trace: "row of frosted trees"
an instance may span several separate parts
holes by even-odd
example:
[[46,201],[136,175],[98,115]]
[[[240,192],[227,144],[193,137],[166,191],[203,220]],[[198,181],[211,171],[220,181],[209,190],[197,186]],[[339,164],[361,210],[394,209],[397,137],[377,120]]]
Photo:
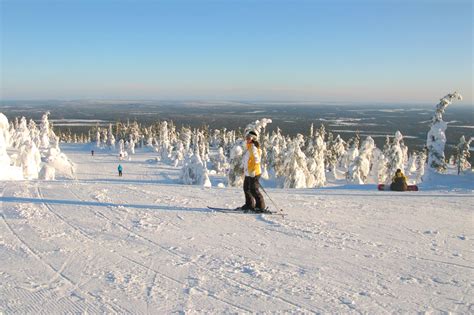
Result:
[[[383,148],[377,148],[371,136],[361,139],[358,134],[346,141],[339,136],[326,131],[323,125],[316,130],[312,125],[307,135],[299,134],[293,137],[283,135],[279,128],[269,134],[265,129],[272,120],[264,118],[248,125],[244,131],[251,129],[258,132],[262,151],[263,178],[274,179],[278,186],[288,188],[308,188],[325,186],[328,181],[346,181],[357,184],[390,182],[395,170],[400,169],[408,175],[412,183],[420,183],[426,176],[427,170],[442,172],[446,170],[446,159],[444,155],[446,123],[441,119],[446,107],[461,96],[455,92],[442,98],[436,108],[427,137],[426,150],[409,152],[400,131],[396,131],[392,137],[387,136]],[[179,131],[172,122],[163,121],[144,128],[137,123],[118,123],[102,129],[98,127],[90,133],[95,134],[95,146],[114,149],[119,152],[120,157],[129,157],[134,154],[135,147],[148,147],[157,153],[156,159],[181,168],[181,179],[183,183],[210,186],[209,175],[216,173],[226,176],[228,186],[241,186],[243,167],[241,163],[244,145],[243,134],[239,131],[223,129],[211,130],[207,127],[196,129],[182,127]],[[452,161],[457,164],[459,173],[471,168],[468,161],[470,141],[462,137]]]
[[[427,138],[426,150],[410,152],[404,143],[402,134],[397,130],[391,138],[387,136],[383,148],[377,148],[371,136],[361,139],[358,134],[346,141],[339,136],[326,131],[323,125],[316,130],[312,125],[307,135],[299,134],[293,137],[283,134],[279,128],[269,134],[265,128],[273,121],[265,118],[248,125],[243,132],[234,130],[220,129],[180,127],[179,131],[172,122],[162,121],[146,127],[134,122],[110,124],[107,128],[96,127],[89,131],[87,135],[75,135],[71,133],[59,133],[59,138],[68,142],[92,142],[95,147],[112,150],[121,158],[131,158],[137,147],[148,148],[156,153],[156,160],[181,168],[181,179],[183,183],[210,186],[209,175],[214,174],[226,175],[228,186],[241,186],[243,179],[242,155],[244,148],[243,134],[251,129],[258,133],[262,151],[263,178],[274,180],[279,187],[292,188],[308,188],[325,186],[328,182],[343,181],[359,184],[389,182],[397,169],[402,169],[409,177],[411,182],[417,183],[426,178],[427,170],[442,172],[446,169],[446,159],[444,155],[446,123],[441,119],[446,107],[461,96],[457,92],[443,97],[437,106]],[[45,114],[39,130],[31,119],[27,124],[25,117],[10,124],[11,134],[15,135],[10,141],[15,148],[24,142],[22,134],[28,134],[30,141],[40,148],[46,148],[46,138],[52,139],[56,148],[58,139],[53,132]],[[459,174],[471,167],[468,161],[470,141],[462,137],[452,162],[457,164]]]

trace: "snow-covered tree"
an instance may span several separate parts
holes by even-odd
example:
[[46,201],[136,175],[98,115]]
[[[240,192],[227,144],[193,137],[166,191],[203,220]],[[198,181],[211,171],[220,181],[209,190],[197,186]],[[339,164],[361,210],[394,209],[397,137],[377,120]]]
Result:
[[168,122],[166,121],[162,121],[159,125],[159,135],[158,139],[157,150],[159,157],[160,161],[168,162],[171,156],[172,147],[169,138]]
[[343,162],[342,165],[345,170],[347,170],[348,166],[352,163],[359,154],[359,140],[358,136],[351,139],[347,142],[348,148],[343,158]]
[[456,159],[457,173],[460,174],[460,173],[471,169],[471,165],[468,160],[470,156],[470,144],[473,139],[474,138],[470,138],[467,142],[466,140],[464,134],[460,139],[458,144],[456,148]]
[[40,175],[40,179],[54,179],[59,176],[60,177],[71,179],[75,178],[75,168],[74,164],[65,154],[61,152],[59,145],[59,137],[53,136],[50,140],[50,147],[43,155],[43,159],[45,163],[42,168]]
[[19,163],[23,170],[23,175],[25,179],[38,179],[39,171],[40,171],[41,157],[40,152],[36,146],[35,143],[28,139],[20,148],[19,159]]
[[411,173],[412,173],[416,172],[417,168],[418,153],[415,150],[410,156],[407,163],[407,167],[406,170]]
[[[311,145],[310,155],[307,161],[308,170],[313,176],[313,178],[308,178],[307,183],[308,187],[320,187],[324,186],[326,182],[325,165],[326,144],[323,139],[324,129],[319,129],[315,136],[314,140]],[[321,126],[324,128],[324,125]]]
[[217,172],[218,173],[225,173],[229,167],[229,163],[227,162],[227,158],[224,153],[224,149],[221,147],[219,147],[218,150],[217,155],[213,160],[214,168]]
[[7,117],[2,113],[0,113],[0,180],[19,180],[23,179],[22,168],[11,165],[11,161],[10,157],[7,152],[8,142],[9,144],[10,135],[9,128],[10,128]]
[[401,142],[403,137],[400,131],[397,131],[391,143],[386,156],[387,162],[387,180],[391,179],[395,174],[396,170],[399,169],[404,173],[404,155],[403,151],[401,147]]
[[16,120],[14,131],[10,141],[11,141],[11,146],[14,148],[20,148],[24,143],[28,141],[32,141],[29,130],[27,125],[27,121],[25,117],[21,117],[20,121]]
[[180,166],[184,162],[185,154],[185,149],[183,144],[182,141],[179,140],[176,145],[175,149],[173,152],[171,156],[171,160],[173,161],[173,165],[176,167]]
[[230,152],[229,170],[228,175],[228,185],[233,187],[237,187],[242,186],[244,180],[244,176],[243,157],[243,153],[242,140],[235,143]]
[[125,159],[128,157],[128,154],[125,149],[125,144],[123,139],[120,139],[118,144],[119,148],[119,152],[118,155],[120,160]]
[[357,183],[362,184],[366,183],[368,178],[371,167],[372,154],[375,147],[375,142],[369,135],[362,144],[360,149],[359,154],[351,163],[348,168],[347,177],[349,181]]
[[282,153],[286,146],[285,141],[278,127],[277,130],[273,132],[270,138],[268,143],[267,154],[267,164],[269,169],[273,169],[274,174],[278,177],[283,175],[283,168]]
[[38,148],[41,144],[40,132],[38,129],[36,124],[33,119],[30,119],[28,123],[28,129],[30,134],[30,138],[35,144]]
[[192,137],[192,131],[190,128],[182,127],[180,134],[180,138],[182,141],[184,145],[185,151],[187,152],[189,151],[191,147]]
[[425,174],[425,168],[427,157],[427,155],[425,151],[421,151],[418,155],[417,164],[417,168],[416,183],[418,183],[422,182],[424,174]]
[[101,133],[100,128],[97,128],[96,133],[95,142],[96,140],[96,147],[99,148],[101,147]]
[[128,153],[129,151],[129,157],[131,153],[133,156],[135,153],[135,148],[136,144],[135,140],[136,136],[135,138],[131,133],[129,136],[129,141],[126,142],[126,149]]
[[40,132],[39,136],[40,138],[40,142],[39,149],[41,150],[45,150],[49,149],[50,145],[50,133],[51,133],[49,121],[48,117],[50,113],[51,112],[47,112],[43,114],[42,119],[40,126]]
[[116,143],[115,137],[113,133],[112,126],[112,124],[109,124],[109,126],[107,136],[107,146],[111,149],[115,149],[115,141]]
[[201,159],[199,152],[199,146],[196,146],[194,154],[188,154],[185,159],[180,178],[183,184],[192,185],[200,185],[206,187],[211,187],[211,183],[208,175],[208,171],[205,166]]
[[458,93],[454,92],[455,93],[449,94],[442,98],[436,107],[436,110],[431,123],[431,127],[427,135],[427,142],[426,146],[428,151],[428,166],[432,171],[442,172],[446,170],[445,154],[444,152],[446,141],[446,137],[445,132],[447,128],[447,123],[443,121],[443,115],[447,107],[455,100],[462,100],[462,96]]
[[375,183],[384,183],[387,181],[388,175],[387,164],[387,160],[382,150],[378,149],[379,148],[374,148],[372,156],[372,166],[371,170],[370,175]]
[[[343,163],[343,158],[346,154],[346,143],[338,134],[331,145],[331,155],[337,163],[334,165],[338,165],[341,166]],[[336,167],[332,169],[335,171]]]
[[313,175],[308,168],[306,156],[302,150],[301,151],[301,146],[304,140],[301,135],[299,135],[289,144],[288,151],[285,155],[283,166],[283,173],[284,177],[283,188],[301,188],[314,187],[315,183],[315,179]]

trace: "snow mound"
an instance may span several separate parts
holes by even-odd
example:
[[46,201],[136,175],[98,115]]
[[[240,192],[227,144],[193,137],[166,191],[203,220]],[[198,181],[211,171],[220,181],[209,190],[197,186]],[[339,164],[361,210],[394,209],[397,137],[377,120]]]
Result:
[[441,174],[430,170],[430,172],[425,175],[424,180],[419,186],[420,190],[435,190],[463,192],[474,192],[474,172],[471,171],[460,175],[452,174]]
[[54,168],[57,176],[60,177],[68,179],[74,179],[75,177],[75,167],[72,161],[68,159],[66,155],[63,153],[59,152],[58,154],[54,154],[49,156],[46,162],[48,166]]

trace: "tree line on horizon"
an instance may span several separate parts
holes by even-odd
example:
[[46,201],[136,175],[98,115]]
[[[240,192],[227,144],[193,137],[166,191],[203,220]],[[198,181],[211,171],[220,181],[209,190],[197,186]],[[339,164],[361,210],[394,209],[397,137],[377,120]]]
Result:
[[[262,178],[267,179],[274,179],[278,187],[291,188],[304,188],[323,187],[330,181],[345,180],[350,183],[360,184],[375,183],[389,183],[397,168],[403,170],[409,177],[412,183],[419,183],[428,178],[426,170],[444,173],[448,167],[444,152],[446,141],[445,131],[448,125],[442,119],[444,111],[454,101],[462,98],[456,91],[442,98],[436,108],[427,137],[426,147],[422,150],[409,152],[400,131],[396,131],[392,137],[386,136],[383,148],[377,148],[372,137],[368,136],[362,140],[358,133],[346,140],[326,130],[324,124],[317,128],[312,125],[307,135],[299,134],[295,136],[284,135],[279,128],[269,133],[265,128],[273,121],[267,117],[248,124],[244,130],[210,129],[208,125],[201,128],[193,128],[182,126],[179,130],[173,122],[160,121],[148,126],[143,126],[135,122],[109,124],[108,128],[92,127],[87,134],[82,133],[60,132],[56,135],[48,119],[48,112],[44,115],[39,130],[33,120],[27,121],[25,117],[15,119],[8,125],[9,146],[25,151],[24,143],[44,148],[42,142],[47,133],[52,143],[90,143],[93,148],[116,152],[119,159],[131,159],[137,148],[147,148],[156,153],[156,160],[181,168],[181,181],[186,184],[210,186],[209,174],[225,175],[228,186],[241,186],[243,179],[243,168],[241,161],[244,148],[244,136],[246,131],[253,130],[257,132],[262,153]],[[472,139],[467,140],[462,136],[449,162],[457,166],[458,174],[471,169],[469,162],[469,146]],[[14,162],[18,167],[20,162]],[[42,134],[42,141],[38,134]]]

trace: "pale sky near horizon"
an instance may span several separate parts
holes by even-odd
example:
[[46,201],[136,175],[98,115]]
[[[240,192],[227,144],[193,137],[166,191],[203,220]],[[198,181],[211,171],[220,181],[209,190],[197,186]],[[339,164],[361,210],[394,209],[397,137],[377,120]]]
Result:
[[355,102],[423,102],[433,104],[446,94],[457,90],[464,96],[463,104],[472,104],[473,79],[472,2],[468,0],[313,0],[231,0],[227,1],[147,0],[0,0],[1,30],[0,99],[77,99],[86,98],[129,99],[197,99],[300,100]]

